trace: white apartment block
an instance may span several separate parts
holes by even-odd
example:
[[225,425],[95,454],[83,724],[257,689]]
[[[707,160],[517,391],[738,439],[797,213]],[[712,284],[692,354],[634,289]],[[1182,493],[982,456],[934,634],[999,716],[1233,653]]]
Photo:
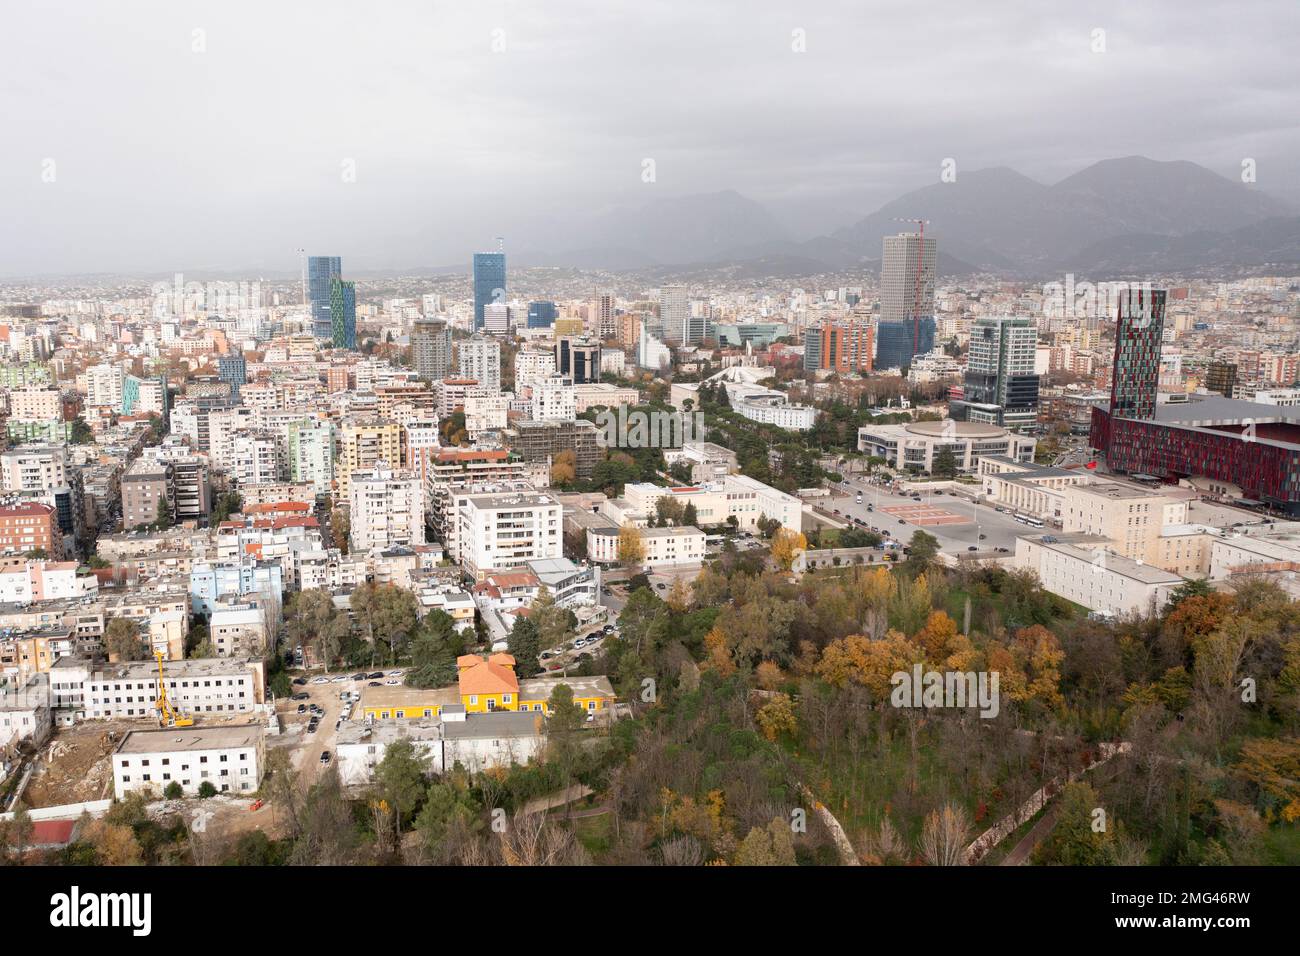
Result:
[[553,349],[540,350],[527,348],[521,348],[515,355],[515,391],[519,392],[532,387],[556,373],[556,363]]
[[458,374],[461,379],[472,379],[492,391],[500,392],[500,368],[501,362],[500,343],[492,339],[476,337],[458,343]]
[[128,732],[112,755],[114,796],[121,801],[128,794],[137,791],[160,797],[170,783],[177,782],[187,796],[195,796],[204,783],[209,783],[220,793],[248,793],[258,789],[265,760],[263,732],[259,724],[237,726],[174,728]]
[[490,573],[520,566],[530,560],[562,557],[562,505],[550,492],[520,492],[514,493],[468,495],[461,499],[458,512],[458,559],[465,571],[480,581]]
[[575,389],[571,380],[561,375],[555,374],[535,383],[532,389],[532,419],[536,421],[573,421],[577,416],[576,398]]
[[88,368],[85,373],[85,378],[87,394],[86,403],[88,407],[109,407],[120,410],[122,404],[125,374],[121,366],[105,363]]
[[[262,661],[231,658],[199,659],[163,661],[163,673],[171,705],[185,716],[195,717],[253,712],[264,699]],[[151,661],[101,665],[91,672],[83,691],[85,717],[92,719],[157,719],[156,709],[158,673],[157,664]]]
[[361,552],[398,545],[425,544],[424,484],[417,472],[391,470],[385,462],[380,462],[373,470],[353,472],[351,479],[349,505],[352,549]]
[[62,446],[19,446],[0,455],[0,483],[4,490],[47,491],[62,487],[67,483],[65,456]]
[[504,430],[508,423],[508,412],[512,397],[509,393],[503,394],[491,392],[479,385],[466,391],[464,399],[464,409],[466,429],[472,442],[488,432]]
[[232,439],[233,466],[231,473],[238,485],[271,483],[282,479],[279,446],[275,435],[269,432],[246,430],[235,434]]

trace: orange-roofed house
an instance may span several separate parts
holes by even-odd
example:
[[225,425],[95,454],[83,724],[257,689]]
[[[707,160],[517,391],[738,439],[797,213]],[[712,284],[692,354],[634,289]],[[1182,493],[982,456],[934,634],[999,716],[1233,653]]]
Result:
[[516,710],[518,706],[519,682],[514,672],[515,660],[510,654],[496,653],[484,659],[474,655],[463,655],[457,659],[459,693],[467,713],[480,713],[498,710]]

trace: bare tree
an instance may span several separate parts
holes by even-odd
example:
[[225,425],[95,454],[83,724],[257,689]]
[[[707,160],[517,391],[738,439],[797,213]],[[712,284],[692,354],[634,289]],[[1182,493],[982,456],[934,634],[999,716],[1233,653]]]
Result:
[[972,838],[969,816],[964,808],[946,803],[942,809],[929,813],[924,823],[920,840],[920,851],[923,858],[928,864],[938,866],[958,866],[967,864],[967,850]]

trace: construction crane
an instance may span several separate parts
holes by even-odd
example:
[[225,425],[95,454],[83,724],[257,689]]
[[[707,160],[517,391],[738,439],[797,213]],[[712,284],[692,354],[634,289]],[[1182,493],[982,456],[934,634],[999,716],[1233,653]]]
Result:
[[165,685],[163,667],[163,653],[159,650],[155,650],[155,656],[158,666],[158,687],[155,705],[158,712],[160,727],[188,727],[194,724],[194,719],[182,715],[179,711],[173,709],[168,699]]
[[913,358],[919,348],[919,323],[921,307],[922,274],[923,262],[924,240],[924,227],[931,221],[922,219],[914,219],[894,217],[894,221],[914,224],[918,226],[918,248],[914,288],[914,308],[913,312],[914,328]]

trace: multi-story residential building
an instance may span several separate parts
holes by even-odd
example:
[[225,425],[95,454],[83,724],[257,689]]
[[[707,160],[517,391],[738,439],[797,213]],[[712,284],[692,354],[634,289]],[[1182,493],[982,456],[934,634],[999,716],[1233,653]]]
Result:
[[9,418],[28,422],[62,420],[62,397],[60,391],[55,388],[26,387],[9,391]]
[[288,427],[287,453],[290,479],[295,482],[309,484],[317,496],[331,493],[334,475],[334,427],[327,419],[305,418],[291,423]]
[[237,485],[270,483],[280,480],[284,477],[281,466],[280,445],[274,432],[262,429],[245,429],[233,435],[233,458],[231,475]]
[[524,347],[516,352],[514,363],[515,374],[514,385],[516,393],[520,393],[555,374],[557,369],[555,351],[551,349],[542,350]]
[[21,446],[5,452],[0,457],[0,483],[4,490],[37,491],[47,491],[67,485],[67,473],[64,448],[56,445],[34,446]]
[[459,509],[459,561],[467,573],[480,580],[490,573],[520,566],[529,560],[562,557],[562,505],[548,491],[512,494],[467,495],[461,502]]
[[416,545],[425,543],[424,483],[416,472],[394,471],[381,461],[374,469],[354,472],[351,479],[349,505],[351,547],[353,551],[364,552],[399,545]]
[[116,412],[122,410],[125,375],[123,368],[119,365],[105,363],[88,368],[85,373],[86,388],[87,392],[86,405],[91,408],[108,408]]
[[445,378],[450,371],[452,354],[452,340],[450,327],[445,320],[430,318],[418,319],[413,325],[410,337],[414,366],[420,377],[432,382]]
[[247,793],[259,789],[265,756],[262,727],[257,724],[187,728],[182,735],[171,729],[128,732],[112,755],[114,794],[119,801],[135,791],[154,797],[161,796],[170,783],[177,782],[187,796],[195,796],[204,783],[209,783],[220,793]]
[[458,378],[473,380],[487,389],[499,392],[501,363],[500,342],[494,339],[478,336],[459,342],[457,350],[457,360]]
[[872,370],[874,358],[874,334],[870,323],[865,320],[841,321],[829,320],[813,325],[804,331],[804,369],[810,371],[828,370],[843,374],[851,372],[868,372]]
[[400,462],[402,447],[402,427],[395,422],[365,421],[344,423],[341,430],[340,455],[335,467],[335,477],[338,495],[341,500],[350,500],[350,477],[356,471],[374,468],[379,462]]
[[558,373],[534,383],[532,387],[532,421],[572,421],[577,417],[576,396],[573,382],[564,375]]
[[41,550],[51,557],[62,557],[62,536],[59,530],[55,508],[49,505],[32,502],[0,506],[0,553],[24,553]]
[[[265,664],[258,659],[204,658],[163,661],[162,666],[169,702],[184,715],[198,717],[252,713],[265,701]],[[158,665],[151,661],[92,665],[82,690],[85,719],[157,719]],[[75,669],[69,662],[59,662],[52,671],[55,675]]]

